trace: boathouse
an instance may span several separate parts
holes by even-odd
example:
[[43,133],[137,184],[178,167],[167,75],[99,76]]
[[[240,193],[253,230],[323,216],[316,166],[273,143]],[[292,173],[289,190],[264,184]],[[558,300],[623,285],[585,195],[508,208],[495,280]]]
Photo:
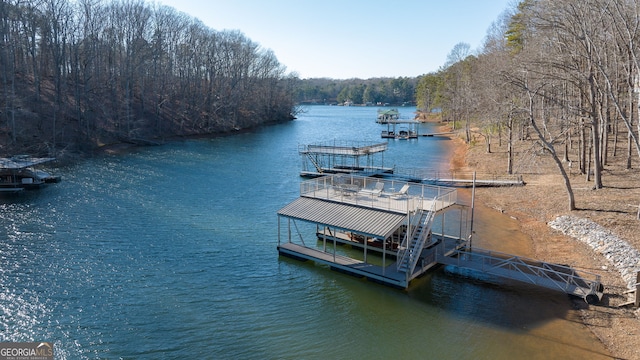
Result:
[[397,108],[393,108],[387,109],[382,108],[377,110],[377,117],[376,122],[381,124],[385,124],[390,121],[395,121],[399,119],[399,112]]
[[50,183],[55,183],[60,181],[60,177],[52,175],[41,169],[36,169],[36,167],[42,164],[53,162],[56,158],[39,158],[26,155],[17,155],[10,158],[0,158],[0,193],[13,193],[22,191],[26,189],[36,189]]
[[300,184],[300,197],[278,211],[278,251],[280,255],[304,261],[310,260],[328,266],[332,269],[401,289],[407,289],[412,281],[437,265],[443,265],[462,271],[474,271],[531,284],[583,298],[589,303],[599,302],[603,294],[603,288],[598,275],[561,265],[471,247],[472,208],[458,203],[457,189],[395,180],[347,174],[333,174],[304,181]]
[[[334,174],[302,182],[299,198],[278,211],[278,251],[283,255],[303,260],[311,260],[328,265],[334,269],[403,289],[408,287],[411,281],[436,265],[436,247],[447,254],[466,246],[470,226],[461,226],[468,218],[468,207],[457,204],[457,193],[455,189],[354,175]],[[451,216],[453,227],[446,223],[448,212],[456,213]],[[348,252],[349,248],[358,250]]]

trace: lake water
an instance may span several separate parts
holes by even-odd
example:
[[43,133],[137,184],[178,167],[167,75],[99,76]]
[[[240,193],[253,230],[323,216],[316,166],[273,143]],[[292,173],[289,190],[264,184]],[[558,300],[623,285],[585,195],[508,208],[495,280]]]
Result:
[[[376,108],[315,106],[308,108],[294,121],[221,138],[178,142],[117,155],[107,155],[55,171],[64,181],[40,190],[0,200],[0,341],[53,341],[58,359],[434,359],[581,359],[608,358],[602,346],[581,323],[567,296],[513,283],[504,287],[438,270],[418,280],[407,293],[341,274],[320,266],[277,256],[277,210],[298,197],[301,163],[297,145],[334,140],[379,141],[383,125],[375,124]],[[391,140],[385,156],[385,166],[442,168],[448,166],[448,140],[427,137],[409,141]],[[487,223],[498,224],[491,236],[509,242],[513,237],[513,219],[484,217]],[[400,108],[402,118],[411,119],[416,108]],[[434,131],[433,125],[424,124],[420,132]]]

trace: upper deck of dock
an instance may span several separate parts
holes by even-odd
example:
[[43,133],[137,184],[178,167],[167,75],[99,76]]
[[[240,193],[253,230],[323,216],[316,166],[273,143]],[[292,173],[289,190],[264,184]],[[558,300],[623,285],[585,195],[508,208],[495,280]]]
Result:
[[416,210],[433,211],[437,212],[456,203],[457,199],[457,193],[456,189],[389,179],[382,179],[352,175],[337,174],[318,178],[302,182],[300,186],[300,197],[312,198],[325,200],[379,210],[399,213],[405,215]]
[[354,141],[332,141],[317,144],[299,145],[299,154],[314,154],[335,155],[358,156],[365,156],[371,154],[382,152],[387,150],[388,146],[387,142],[374,143],[370,142]]
[[346,174],[377,175],[394,172],[392,168],[385,168],[383,153],[388,149],[388,142],[343,141],[334,140],[320,143],[301,145],[298,146],[298,151],[302,158],[302,167],[301,176],[308,177],[314,177],[338,173]]

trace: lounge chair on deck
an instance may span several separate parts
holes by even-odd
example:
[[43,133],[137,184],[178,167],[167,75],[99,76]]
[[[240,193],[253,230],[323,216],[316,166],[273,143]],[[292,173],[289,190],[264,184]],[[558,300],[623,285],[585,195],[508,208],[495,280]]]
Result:
[[396,198],[406,196],[409,188],[411,186],[408,184],[406,184],[397,192],[392,193],[391,196],[392,197]]
[[371,189],[367,189],[367,188],[361,190],[362,193],[368,194],[374,196],[380,196],[384,187],[384,183],[382,182],[376,182],[375,186]]

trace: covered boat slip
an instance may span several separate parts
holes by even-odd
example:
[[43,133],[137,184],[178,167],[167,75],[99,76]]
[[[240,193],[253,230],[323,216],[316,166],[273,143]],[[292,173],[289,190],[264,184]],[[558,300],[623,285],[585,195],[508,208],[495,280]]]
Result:
[[[300,197],[278,211],[278,249],[281,254],[296,258],[324,263],[335,269],[388,284],[395,287],[406,288],[411,280],[419,276],[435,264],[435,249],[439,248],[447,253],[465,246],[469,226],[458,226],[463,215],[459,215],[453,227],[445,225],[445,213],[456,210],[460,213],[467,213],[467,207],[456,206],[457,192],[453,189],[359,176],[331,175],[303,182],[301,186]],[[347,256],[337,251],[338,235],[347,233],[363,238],[360,254]],[[437,214],[443,229],[455,229],[454,234],[435,236],[431,231]],[[315,225],[315,230],[304,232],[300,230],[299,221]],[[284,232],[281,219],[287,219]],[[305,241],[304,236],[314,237]],[[287,239],[282,239],[283,233]]]

